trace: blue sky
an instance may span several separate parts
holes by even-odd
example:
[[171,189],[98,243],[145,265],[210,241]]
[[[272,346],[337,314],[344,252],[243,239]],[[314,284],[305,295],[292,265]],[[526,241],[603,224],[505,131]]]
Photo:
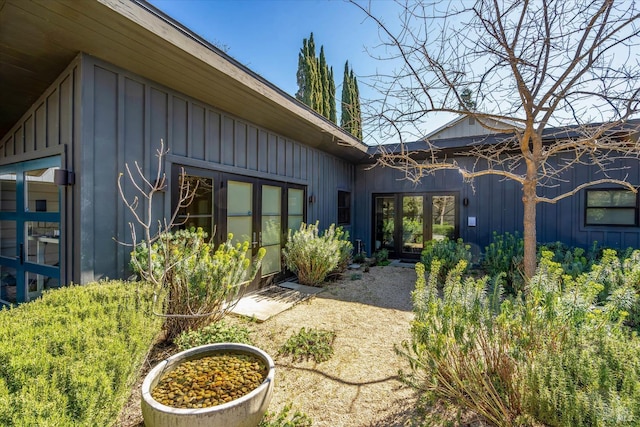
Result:
[[[364,46],[374,46],[379,40],[376,26],[370,21],[365,21],[363,12],[353,5],[341,0],[150,0],[154,5],[198,34],[214,44],[226,46],[228,54],[288,93],[293,95],[297,89],[296,78],[298,55],[303,40],[313,31],[318,53],[320,45],[324,45],[328,64],[334,68],[336,85],[341,86],[345,60],[353,64],[354,72],[360,76],[373,74],[379,64],[366,53]],[[380,1],[375,9],[391,9],[394,2]]]
[[[328,64],[333,67],[336,86],[336,97],[340,100],[345,60],[349,62],[358,78],[362,99],[371,99],[377,95],[367,87],[368,76],[374,75],[378,70],[390,66],[374,59],[367,53],[366,48],[372,48],[380,43],[377,27],[371,20],[366,20],[363,12],[354,5],[342,0],[150,0],[154,5],[202,37],[219,46],[226,46],[228,54],[289,94],[294,96],[297,89],[296,77],[298,54],[304,40],[313,31],[318,55],[323,44]],[[376,14],[391,22],[396,16],[394,1],[386,0],[373,0],[372,7]]]

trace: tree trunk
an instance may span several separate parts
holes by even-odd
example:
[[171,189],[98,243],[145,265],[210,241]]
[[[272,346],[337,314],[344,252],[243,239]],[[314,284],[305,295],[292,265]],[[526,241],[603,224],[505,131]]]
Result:
[[524,218],[523,222],[524,228],[524,256],[525,290],[528,288],[528,282],[535,273],[537,265],[536,252],[536,246],[537,242],[536,233],[536,208],[537,204],[536,195],[536,180],[528,180],[523,185],[523,196]]

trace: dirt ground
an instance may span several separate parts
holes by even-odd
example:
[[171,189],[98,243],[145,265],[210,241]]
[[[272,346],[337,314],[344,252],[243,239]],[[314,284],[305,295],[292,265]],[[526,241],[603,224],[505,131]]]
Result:
[[[351,272],[347,272],[341,280],[327,285],[324,292],[262,323],[256,323],[236,318],[227,318],[227,322],[239,322],[249,327],[256,345],[271,354],[276,364],[275,388],[269,411],[277,413],[286,403],[311,417],[315,426],[346,427],[460,425],[478,425],[477,420],[441,405],[426,407],[422,404],[416,391],[399,381],[399,371],[408,369],[408,363],[395,353],[394,346],[410,338],[409,331],[412,315],[410,295],[415,283],[415,270],[403,267],[386,266],[372,268],[359,279],[352,281]],[[334,354],[327,362],[295,361],[278,354],[278,350],[289,337],[299,331],[301,327],[335,331]],[[127,406],[118,421],[118,427],[143,426],[139,403],[139,385],[137,385]],[[166,351],[157,348],[146,365],[151,366],[166,357]]]

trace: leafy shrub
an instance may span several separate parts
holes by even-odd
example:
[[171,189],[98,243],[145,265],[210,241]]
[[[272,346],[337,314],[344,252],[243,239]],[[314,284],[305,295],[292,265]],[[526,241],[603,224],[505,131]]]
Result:
[[269,412],[267,413],[261,422],[258,427],[311,427],[313,422],[311,418],[302,412],[296,410],[292,415],[290,412],[292,408],[291,404],[286,404],[280,412],[276,414]]
[[73,286],[45,292],[42,298],[9,310],[0,310],[0,426],[110,426],[129,396],[131,387],[138,375],[138,370],[161,327],[161,320],[151,314],[153,292],[150,286],[119,282],[102,282],[84,286]]
[[489,279],[462,278],[466,261],[461,261],[447,276],[442,298],[438,297],[436,277],[441,263],[434,260],[428,282],[422,263],[415,268],[418,276],[413,296],[415,319],[412,325],[412,342],[404,344],[400,351],[407,357],[413,370],[410,380],[422,389],[476,412],[494,425],[508,426],[529,424],[533,421],[556,426],[592,426],[637,425],[640,420],[640,340],[622,324],[626,316],[626,310],[637,297],[630,284],[638,269],[625,272],[629,278],[600,305],[597,298],[604,286],[599,283],[603,270],[594,266],[591,272],[574,278],[565,274],[560,264],[552,261],[553,252],[543,251],[538,270],[528,286],[528,293],[522,298],[501,300],[500,292],[488,293]]
[[334,224],[321,235],[319,234],[318,221],[314,224],[301,224],[300,229],[293,234],[290,229],[286,246],[283,250],[283,256],[287,268],[296,274],[300,283],[305,285],[318,286],[324,282],[328,275],[341,273],[347,268],[353,247],[348,240],[348,235],[340,227],[336,228]]
[[496,276],[502,273],[505,273],[505,291],[509,294],[514,295],[523,290],[524,284],[523,274],[524,242],[523,238],[519,236],[519,232],[511,233],[498,234],[494,231],[493,236],[493,241],[486,247],[481,266],[491,276]]
[[389,251],[386,249],[382,248],[373,253],[374,263],[374,265],[383,266],[389,265],[389,259],[388,261]]
[[586,252],[583,248],[571,248],[561,242],[554,242],[538,246],[538,259],[541,258],[542,251],[549,251],[553,253],[552,261],[560,263],[565,274],[571,275],[574,278],[588,270],[591,264]]
[[198,330],[184,332],[177,337],[174,342],[180,351],[195,347],[202,345],[227,342],[248,344],[253,345],[251,337],[251,331],[245,327],[234,325],[228,325],[223,321],[217,321]]
[[366,257],[364,252],[360,252],[362,253],[355,254],[352,259],[354,263],[363,263],[366,261]]
[[280,354],[292,356],[295,360],[300,360],[312,358],[318,363],[329,360],[333,354],[333,342],[335,338],[335,332],[331,331],[316,329],[307,329],[303,327],[297,334],[291,336],[280,349]]
[[[233,237],[230,233],[227,241],[221,244],[214,250],[213,245],[206,242],[207,234],[201,227],[169,233],[163,233],[151,247],[151,257],[147,245],[139,245],[131,254],[131,265],[135,272],[142,274],[149,271],[157,278],[156,283],[161,283],[163,287],[160,291],[166,292],[166,308],[163,314],[166,319],[164,326],[169,340],[173,340],[185,330],[193,330],[205,324],[219,320],[233,307],[244,282],[253,279],[266,252],[262,247],[253,265],[246,256],[249,242],[235,245],[231,243]],[[148,269],[150,257],[153,268]]]
[[465,244],[461,238],[456,241],[445,238],[441,240],[431,240],[426,243],[421,255],[421,261],[427,270],[430,270],[433,260],[438,259],[441,267],[439,277],[440,282],[443,283],[448,273],[462,260],[466,261],[467,265],[471,262],[472,256],[469,245]]

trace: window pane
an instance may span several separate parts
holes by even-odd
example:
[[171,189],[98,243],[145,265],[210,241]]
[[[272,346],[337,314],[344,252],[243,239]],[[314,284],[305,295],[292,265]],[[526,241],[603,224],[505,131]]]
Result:
[[213,237],[213,231],[214,223],[213,219],[214,203],[213,179],[204,177],[186,175],[183,183],[182,176],[180,176],[180,182],[185,192],[190,192],[195,190],[195,195],[191,203],[187,206],[180,210],[180,214],[177,219],[177,224],[182,228],[200,227],[206,232],[209,238]]
[[351,217],[350,209],[351,205],[350,200],[350,193],[343,191],[338,191],[338,224],[340,225],[349,224]]
[[16,212],[16,174],[6,174],[1,176],[0,177],[0,211],[5,212]]
[[455,220],[455,196],[432,196],[432,239],[437,240],[441,240],[446,237],[450,239],[454,238]]
[[59,238],[60,234],[59,227],[59,223],[39,222],[25,222],[25,229],[27,237],[25,245],[25,257],[28,262],[45,265],[55,266],[59,266]]
[[304,190],[298,189],[288,189],[288,214],[287,227],[293,231],[299,230],[300,226],[304,221]]
[[16,274],[17,274],[15,269],[7,266],[0,265],[0,299],[7,302],[13,303],[17,303],[16,294],[16,287],[17,283]]
[[288,220],[288,228],[294,232],[300,229],[300,227],[303,222],[303,216],[301,215],[289,215]]
[[252,184],[248,183],[232,181],[228,181],[228,190],[227,199],[228,197],[227,207],[228,215],[252,215]]
[[182,217],[177,220],[183,223],[181,227],[186,229],[195,228],[202,228],[207,234],[207,239],[213,238],[213,230],[212,217],[202,217],[191,216],[187,217]]
[[589,190],[587,193],[587,207],[636,207],[636,194],[627,190]]
[[592,208],[588,208],[586,214],[586,223],[590,225],[635,225],[635,219],[636,213],[635,209],[630,208],[626,209],[624,208],[620,209]]
[[304,212],[304,201],[303,199],[304,195],[304,191],[299,189],[288,189],[288,212],[289,216],[293,216],[297,215],[302,216]]
[[227,217],[227,229],[228,233],[233,233],[233,238],[232,242],[235,246],[236,243],[244,243],[245,241],[252,242],[252,216],[239,216],[237,217]]
[[27,199],[26,211],[33,212],[59,212],[59,190],[53,179],[55,168],[33,170],[25,172],[25,180]]
[[384,248],[393,251],[395,246],[394,239],[394,233],[395,199],[392,197],[376,197],[375,206],[376,210],[375,223],[375,247],[373,251]]
[[50,277],[28,272],[26,276],[27,283],[28,289],[28,300],[33,300],[40,296],[44,290],[51,289],[59,288],[60,286],[59,282],[57,278]]
[[281,211],[281,188],[272,186],[262,185],[262,215],[280,215]]
[[403,252],[410,253],[418,253],[422,252],[423,246],[423,196],[404,196],[403,199],[402,236],[403,242]]
[[266,252],[265,256],[263,259],[261,269],[261,273],[263,277],[267,275],[279,272],[281,269],[281,248],[279,244],[272,246],[265,246]]
[[281,218],[278,214],[278,216],[262,216],[262,246],[275,245],[280,245],[281,222]]
[[16,221],[2,220],[0,223],[0,255],[7,257],[14,257],[18,256],[18,253],[16,244],[17,238]]

